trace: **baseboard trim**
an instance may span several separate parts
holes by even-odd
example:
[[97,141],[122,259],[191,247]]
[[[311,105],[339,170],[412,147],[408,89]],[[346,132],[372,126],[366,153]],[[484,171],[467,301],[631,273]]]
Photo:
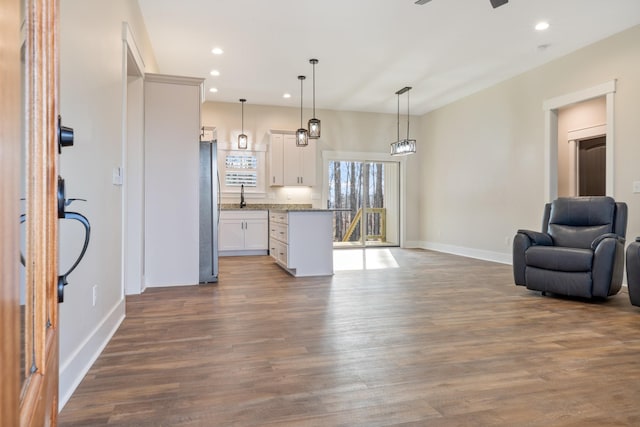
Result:
[[428,242],[425,241],[421,242],[410,242],[418,244],[415,247],[461,256],[504,264],[511,265],[512,263],[512,254],[478,249],[444,244],[433,242]]
[[64,363],[60,363],[59,374],[59,394],[58,411],[62,410],[82,380],[109,342],[121,324],[125,317],[125,300],[121,299],[101,322]]

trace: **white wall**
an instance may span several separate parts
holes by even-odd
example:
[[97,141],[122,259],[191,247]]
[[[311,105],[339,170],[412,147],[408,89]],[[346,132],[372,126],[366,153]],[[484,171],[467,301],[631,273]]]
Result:
[[[69,284],[65,291],[65,301],[60,307],[60,408],[64,405],[77,385],[109,339],[124,315],[124,301],[121,277],[122,187],[112,185],[112,168],[122,165],[122,113],[123,109],[122,36],[122,21],[129,22],[150,72],[155,71],[156,65],[137,3],[125,0],[100,1],[96,0],[62,0],[60,18],[60,106],[64,124],[75,129],[75,146],[65,149],[60,157],[60,173],[66,179],[67,197],[87,198],[87,202],[76,202],[68,208],[85,214],[91,222],[91,239],[85,259],[69,277]],[[77,250],[77,232],[67,225],[61,225],[60,248],[60,265],[63,270],[72,262]],[[97,286],[97,305],[92,304],[93,286]]]
[[419,180],[422,188],[419,207],[421,245],[463,254],[511,262],[511,239],[518,228],[540,229],[544,201],[544,116],[542,107],[545,100],[575,92],[617,79],[617,91],[615,97],[615,199],[629,203],[628,240],[640,234],[640,194],[631,194],[631,182],[640,179],[640,170],[637,166],[640,150],[638,139],[640,132],[640,103],[637,98],[640,93],[640,25],[423,116],[418,138],[424,148],[417,154],[422,164]]
[[201,83],[200,79],[172,79],[153,77],[147,73],[145,84],[145,197],[144,252],[144,285],[149,287],[158,286],[193,285],[198,283],[199,265],[199,143],[200,99]]

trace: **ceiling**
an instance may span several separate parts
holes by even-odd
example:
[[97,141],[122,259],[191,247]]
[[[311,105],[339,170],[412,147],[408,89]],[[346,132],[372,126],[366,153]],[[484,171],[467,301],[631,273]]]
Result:
[[[297,75],[307,75],[304,85],[304,108],[311,108],[312,67],[308,59],[316,57],[316,109],[396,113],[397,107],[396,90],[410,85],[411,114],[422,114],[640,23],[640,0],[511,0],[503,6],[493,9],[489,0],[433,0],[423,5],[417,5],[411,0],[138,0],[154,50],[160,73],[206,78],[205,89],[207,101],[238,102],[238,98],[246,98],[248,104],[300,107],[300,82]],[[549,21],[550,28],[542,32],[534,30],[534,25],[541,20]],[[214,46],[224,49],[223,55],[212,55]],[[221,74],[216,77],[209,75],[214,68]],[[401,107],[404,115],[406,102],[403,94]],[[288,99],[282,98],[285,91],[293,96]],[[218,88],[218,93],[208,92],[211,87]]]

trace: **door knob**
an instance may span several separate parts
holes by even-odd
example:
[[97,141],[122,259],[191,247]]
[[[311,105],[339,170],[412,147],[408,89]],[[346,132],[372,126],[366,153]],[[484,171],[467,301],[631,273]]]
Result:
[[74,132],[73,128],[62,126],[61,121],[61,117],[59,114],[58,119],[58,151],[60,155],[62,147],[73,146],[74,140]]

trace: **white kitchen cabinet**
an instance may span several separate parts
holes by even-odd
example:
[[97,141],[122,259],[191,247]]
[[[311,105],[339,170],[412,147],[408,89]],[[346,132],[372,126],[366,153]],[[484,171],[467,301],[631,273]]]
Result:
[[333,218],[332,212],[327,210],[303,210],[301,211],[269,211],[269,246],[270,254],[278,265],[295,277],[333,275],[333,244],[332,240]]
[[314,186],[316,183],[316,141],[310,139],[307,147],[297,147],[294,133],[271,133],[270,161],[270,186]]
[[220,212],[220,218],[218,234],[218,247],[220,256],[247,255],[263,255],[267,253],[268,249],[268,215],[266,210],[225,210]]
[[284,154],[283,155],[284,145],[284,134],[271,134],[269,152],[270,176],[268,181],[270,186],[283,186]]

